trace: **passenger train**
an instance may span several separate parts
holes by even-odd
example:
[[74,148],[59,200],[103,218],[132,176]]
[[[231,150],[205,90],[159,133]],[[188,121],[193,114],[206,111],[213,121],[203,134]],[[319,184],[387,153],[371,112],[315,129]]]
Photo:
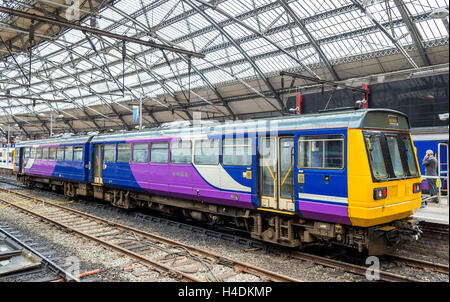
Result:
[[31,187],[48,188],[72,197],[87,196],[105,200],[120,208],[146,207],[215,224],[230,223],[249,231],[252,237],[264,241],[291,247],[301,247],[311,244],[327,244],[336,243],[375,255],[385,253],[398,239],[418,238],[420,231],[415,220],[410,218],[414,210],[421,206],[421,181],[418,161],[412,144],[408,117],[401,112],[381,109],[358,109],[289,116],[268,119],[176,127],[161,127],[138,132],[127,132],[21,142],[15,146],[14,171],[19,181]]
[[13,153],[14,149],[13,148],[9,148],[1,147],[0,150],[0,168],[10,168],[12,167],[13,157]]
[[[438,162],[437,173],[441,178],[437,183],[437,187],[441,189],[441,194],[448,194],[448,185],[447,181],[448,177],[449,145],[449,129],[447,125],[443,127],[429,127],[415,128],[411,129],[412,136],[414,144],[419,161],[419,167],[423,177],[425,173],[425,168],[422,164],[423,157],[428,149],[433,151]],[[422,188],[423,192],[428,192],[428,186],[425,178],[422,182]]]

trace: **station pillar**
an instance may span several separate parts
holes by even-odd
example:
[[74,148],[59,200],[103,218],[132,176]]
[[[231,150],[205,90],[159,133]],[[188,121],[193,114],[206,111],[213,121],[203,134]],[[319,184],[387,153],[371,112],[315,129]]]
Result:
[[364,96],[364,101],[362,107],[362,108],[367,109],[368,107],[369,96],[370,92],[369,85],[367,84],[363,84],[362,87],[363,89],[367,91],[367,92]]
[[302,103],[303,101],[302,96],[299,92],[297,95],[296,93],[296,108],[297,106],[296,114],[302,114]]

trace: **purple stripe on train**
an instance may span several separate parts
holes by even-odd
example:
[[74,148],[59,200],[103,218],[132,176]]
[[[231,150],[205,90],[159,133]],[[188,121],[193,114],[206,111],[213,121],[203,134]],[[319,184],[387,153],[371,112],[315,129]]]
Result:
[[303,218],[318,220],[327,221],[338,223],[351,225],[351,222],[348,216],[348,205],[336,205],[314,202],[299,200],[298,203],[298,207],[300,211]]
[[208,183],[203,179],[192,165],[178,165],[156,164],[142,164],[130,163],[130,167],[136,181],[140,187],[154,194],[163,194],[171,197],[191,199],[223,205],[247,208],[251,209],[254,208],[252,201],[251,194],[247,193],[224,191],[214,187]]
[[52,175],[55,169],[57,163],[56,161],[52,161],[35,159],[28,159],[25,164],[25,173],[33,175],[53,176]]

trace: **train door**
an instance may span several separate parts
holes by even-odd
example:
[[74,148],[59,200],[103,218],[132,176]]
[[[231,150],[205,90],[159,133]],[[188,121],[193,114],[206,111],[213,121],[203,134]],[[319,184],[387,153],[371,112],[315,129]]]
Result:
[[19,172],[20,174],[24,174],[25,157],[25,148],[20,148],[19,155]]
[[439,181],[438,179],[439,189],[439,196],[442,196],[442,192],[444,192],[448,193],[448,177],[449,179],[448,168],[449,156],[448,147],[448,143],[446,143],[440,142],[442,143],[438,143],[438,173]]
[[92,168],[93,174],[93,179],[95,184],[102,184],[103,182],[102,178],[103,164],[103,145],[101,144],[94,144],[93,153],[94,151],[93,158],[93,170]]
[[287,211],[295,211],[293,199],[293,163],[294,137],[264,137],[260,139],[259,149],[260,159],[261,207]]

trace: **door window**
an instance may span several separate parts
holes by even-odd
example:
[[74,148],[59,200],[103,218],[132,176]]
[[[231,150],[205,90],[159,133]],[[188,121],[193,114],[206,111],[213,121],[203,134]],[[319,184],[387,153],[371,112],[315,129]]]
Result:
[[298,167],[301,168],[326,169],[344,169],[344,139],[342,135],[323,135],[321,136],[303,136],[299,138],[298,147]]
[[292,198],[293,194],[293,187],[294,189],[293,182],[293,150],[294,142],[292,137],[288,137],[284,138],[280,138],[280,198]]

